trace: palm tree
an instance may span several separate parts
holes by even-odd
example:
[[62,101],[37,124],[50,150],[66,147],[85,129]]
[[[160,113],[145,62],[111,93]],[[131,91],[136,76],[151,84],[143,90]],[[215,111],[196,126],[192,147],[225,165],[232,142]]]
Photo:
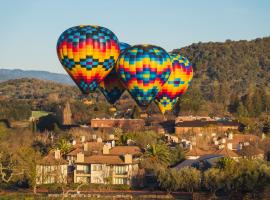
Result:
[[59,149],[62,155],[65,155],[70,152],[70,151],[72,147],[70,143],[70,142],[65,139],[60,139],[55,145],[55,149]]
[[151,144],[153,145],[149,145],[149,146],[146,150],[144,154],[144,158],[151,163],[164,165],[168,165],[170,161],[169,152],[169,150],[166,144]]

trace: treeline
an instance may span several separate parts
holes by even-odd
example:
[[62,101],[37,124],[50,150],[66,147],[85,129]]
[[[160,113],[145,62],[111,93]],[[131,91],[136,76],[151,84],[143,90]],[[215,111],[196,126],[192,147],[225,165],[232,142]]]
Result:
[[228,40],[224,43],[212,43],[214,42],[193,44],[185,48],[173,50],[173,53],[179,53],[187,57],[193,63],[194,71],[194,78],[189,89],[187,94],[183,96],[180,102],[181,111],[194,113],[219,114],[230,113],[255,117],[269,111],[270,97],[270,56],[269,52],[270,44],[270,37],[248,41],[232,41]]
[[230,199],[234,193],[252,193],[254,197],[258,198],[262,191],[269,186],[270,180],[270,169],[265,162],[259,160],[255,160],[241,159],[237,161],[229,158],[222,158],[217,162],[216,166],[211,168],[204,171],[201,171],[195,168],[185,167],[181,169],[170,168],[166,169],[159,170],[157,173],[157,178],[160,187],[168,191],[186,191],[190,192],[197,191],[207,191],[211,192],[215,197],[217,193],[222,194],[227,194]]
[[29,105],[26,101],[14,100],[8,100],[4,101],[0,101],[0,119],[17,120],[22,120],[29,119],[29,118],[31,115],[31,105]]

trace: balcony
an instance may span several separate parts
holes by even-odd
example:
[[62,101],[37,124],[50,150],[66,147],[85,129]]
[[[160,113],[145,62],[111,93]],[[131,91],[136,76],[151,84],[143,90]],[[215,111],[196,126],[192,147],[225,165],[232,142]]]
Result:
[[74,173],[77,175],[90,175],[88,176],[92,175],[90,173],[90,169],[89,171],[79,170],[74,170]]

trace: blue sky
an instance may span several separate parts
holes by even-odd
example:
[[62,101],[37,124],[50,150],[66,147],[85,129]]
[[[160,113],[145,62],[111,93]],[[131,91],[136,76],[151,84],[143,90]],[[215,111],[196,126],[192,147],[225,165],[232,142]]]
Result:
[[117,36],[120,41],[126,42],[132,44],[155,44],[163,47],[168,51],[195,43],[199,42],[216,41],[224,41],[227,39],[237,40],[244,39],[253,39],[260,37],[270,36],[270,0],[171,0],[75,0],[1,0],[0,5],[0,68],[7,68],[11,69],[18,68],[28,70],[28,69],[41,70],[63,73],[64,71],[57,57],[55,48],[58,37],[64,30],[75,25],[86,24],[100,25],[111,29]]

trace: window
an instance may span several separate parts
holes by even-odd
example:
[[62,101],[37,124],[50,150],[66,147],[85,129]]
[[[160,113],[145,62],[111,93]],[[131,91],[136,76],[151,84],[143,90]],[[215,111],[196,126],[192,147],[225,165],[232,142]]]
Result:
[[127,166],[123,166],[119,165],[121,166],[114,166],[114,170],[115,174],[117,174],[121,175],[122,173],[122,175],[127,173]]
[[127,179],[125,178],[114,178],[113,181],[114,179],[113,183],[116,184],[127,184]]
[[101,171],[102,169],[102,165],[98,164],[93,164],[92,167],[92,171]]
[[86,165],[77,165],[76,168],[78,172],[89,173],[90,171],[90,166]]

